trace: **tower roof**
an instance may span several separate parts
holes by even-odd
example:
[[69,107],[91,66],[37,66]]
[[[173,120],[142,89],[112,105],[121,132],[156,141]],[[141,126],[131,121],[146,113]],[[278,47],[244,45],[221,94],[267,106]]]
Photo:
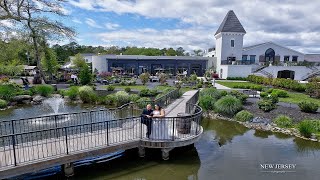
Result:
[[230,10],[225,17],[215,34],[216,35],[222,32],[233,32],[246,33],[246,32],[239,20],[233,11],[234,10]]

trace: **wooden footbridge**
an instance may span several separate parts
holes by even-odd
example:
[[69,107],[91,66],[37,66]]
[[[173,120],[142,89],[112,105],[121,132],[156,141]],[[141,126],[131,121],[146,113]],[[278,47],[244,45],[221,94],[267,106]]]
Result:
[[[37,171],[59,165],[63,166],[64,171],[67,176],[73,176],[73,162],[92,157],[99,156],[118,151],[127,149],[138,148],[140,157],[143,157],[145,148],[161,148],[163,159],[167,160],[169,157],[169,151],[176,147],[186,146],[192,144],[197,141],[203,132],[203,129],[200,124],[201,120],[202,110],[196,103],[200,92],[195,90],[187,92],[177,99],[170,96],[163,97],[162,101],[156,102],[163,105],[167,105],[166,110],[167,116],[163,118],[153,119],[151,123],[157,123],[161,121],[162,126],[153,126],[161,129],[152,131],[160,133],[154,135],[151,139],[146,137],[147,128],[146,125],[141,123],[141,116],[135,116],[133,103],[119,108],[76,113],[54,115],[25,119],[4,121],[0,122],[0,179],[12,177],[23,174]],[[167,131],[168,136],[163,137],[161,132]]]

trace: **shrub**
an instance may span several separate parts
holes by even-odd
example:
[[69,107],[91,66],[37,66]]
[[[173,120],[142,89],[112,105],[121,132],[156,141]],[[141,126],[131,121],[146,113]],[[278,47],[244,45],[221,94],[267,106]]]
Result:
[[53,93],[54,91],[54,90],[53,86],[49,85],[37,85],[39,86],[35,86],[36,95],[37,94],[38,94],[42,96],[47,97]]
[[235,119],[238,121],[247,122],[245,121],[249,121],[254,118],[253,114],[248,111],[244,110],[243,110],[239,112],[235,115]]
[[213,99],[217,99],[216,100],[221,98],[222,96],[222,95],[221,91],[219,91],[214,88],[206,88],[200,91],[200,96],[207,96],[205,95],[212,97]]
[[205,96],[200,96],[199,101],[199,105],[205,110],[213,110],[214,108],[214,104],[216,101],[214,98],[208,95],[203,95]]
[[271,94],[271,95],[284,98],[289,97],[288,92],[284,90],[276,89],[274,89]]
[[240,80],[245,81],[248,79],[245,77],[227,77],[227,80]]
[[277,96],[273,95],[268,95],[262,98],[262,99],[267,101],[271,101],[274,105],[275,104],[279,102],[279,98]]
[[129,98],[131,102],[135,102],[140,98],[139,95],[135,94],[131,94]]
[[2,99],[0,99],[0,108],[6,108],[8,103],[6,103],[8,102]]
[[115,105],[115,104],[117,100],[116,96],[114,94],[110,94],[104,97],[104,104],[112,106]]
[[0,99],[3,99],[8,101],[14,96],[16,91],[17,91],[17,88],[14,86],[10,84],[6,85],[0,85]]
[[126,87],[125,90],[125,92],[129,93],[130,91],[131,93],[131,88],[130,87]]
[[268,96],[268,93],[264,92],[261,92],[260,95],[261,98],[264,98]]
[[306,91],[311,97],[320,98],[320,78],[313,78],[307,83],[306,87]]
[[236,97],[238,99],[243,103],[245,103],[247,98],[249,97],[249,96],[245,94],[235,90],[231,90],[229,94]]
[[96,95],[93,89],[91,88],[93,87],[87,86],[83,86],[79,88],[79,95],[80,99],[85,103],[95,102],[93,101],[95,101],[97,96]]
[[67,90],[66,95],[67,96],[71,99],[69,100],[76,100],[78,96],[79,90],[80,89],[76,86],[73,86],[68,89],[70,90]]
[[293,123],[292,119],[290,117],[283,115],[281,115],[277,117],[274,121],[277,125],[278,126],[282,128],[288,128],[292,127]]
[[309,138],[311,137],[313,132],[315,132],[315,128],[313,123],[311,122],[313,121],[308,120],[305,120],[301,121],[298,125],[298,129],[301,135],[305,136],[305,137]]
[[269,112],[277,107],[275,105],[272,101],[268,100],[260,100],[258,103],[259,109],[263,110],[265,112]]
[[203,84],[197,84],[197,88],[202,88]]
[[139,94],[141,97],[152,97],[157,95],[158,94],[157,90],[143,89],[142,89]]
[[130,102],[130,97],[128,93],[124,91],[117,91],[119,92],[115,93],[116,101],[117,99],[116,104],[118,106],[120,106]]
[[298,105],[300,108],[302,112],[310,113],[314,113],[317,112],[317,111],[319,107],[319,105],[312,102],[304,101],[302,103],[301,101]]
[[111,85],[108,85],[107,87],[107,91],[114,91],[115,87]]
[[147,105],[148,104],[151,102],[151,99],[147,97],[143,97],[139,99],[136,101],[138,107],[141,108],[145,108]]
[[220,93],[221,97],[225,96],[229,93],[227,91],[223,90],[224,91],[220,91]]
[[149,73],[142,73],[139,77],[143,85],[144,85],[149,81],[150,75]]
[[226,115],[228,115],[232,116],[242,109],[242,104],[240,100],[235,97],[231,96],[225,96],[218,100],[214,105],[215,110],[219,113]]

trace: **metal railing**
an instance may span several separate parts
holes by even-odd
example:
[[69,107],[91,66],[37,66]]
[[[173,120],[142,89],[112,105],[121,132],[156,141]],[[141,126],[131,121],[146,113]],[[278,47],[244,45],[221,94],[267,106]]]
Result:
[[[140,116],[134,116],[132,106],[127,106],[111,110],[104,110],[66,114],[57,115],[17,120],[6,121],[0,122],[1,131],[0,138],[0,172],[2,168],[12,167],[28,163],[38,162],[47,159],[52,159],[67,155],[99,148],[106,148],[113,145],[124,144],[145,139],[156,141],[171,141],[182,140],[185,138],[191,138],[199,135],[201,128],[200,124],[201,120],[202,110],[199,106],[190,104],[195,111],[191,116],[154,118],[149,121],[151,127],[151,131],[148,136],[148,124],[144,125]],[[123,112],[125,107],[130,107],[127,114]],[[124,114],[117,116],[112,116],[114,112]],[[59,123],[60,120],[67,121]],[[69,118],[74,116],[75,119]],[[112,119],[114,117],[117,119]]]
[[199,95],[200,91],[198,90],[186,103],[186,108],[185,112],[189,114],[194,114],[196,110],[194,105],[198,103],[199,97]]
[[180,94],[179,89],[175,89],[162,96],[151,101],[147,101],[146,104],[151,104],[153,106],[156,104],[162,107],[165,107],[171,103],[175,100],[180,97]]

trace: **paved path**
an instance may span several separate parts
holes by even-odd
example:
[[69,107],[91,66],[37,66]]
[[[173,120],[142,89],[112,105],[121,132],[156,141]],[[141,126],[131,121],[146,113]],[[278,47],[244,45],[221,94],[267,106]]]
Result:
[[217,88],[215,89],[222,90],[228,90],[232,89],[228,87],[222,85],[217,82],[215,82],[215,86],[213,86]]
[[171,111],[166,112],[167,115],[165,116],[170,117],[176,117],[178,113],[184,113],[186,109],[186,104],[188,100],[196,94],[198,90],[192,90],[183,94],[180,98],[175,101],[165,109],[169,109]]

